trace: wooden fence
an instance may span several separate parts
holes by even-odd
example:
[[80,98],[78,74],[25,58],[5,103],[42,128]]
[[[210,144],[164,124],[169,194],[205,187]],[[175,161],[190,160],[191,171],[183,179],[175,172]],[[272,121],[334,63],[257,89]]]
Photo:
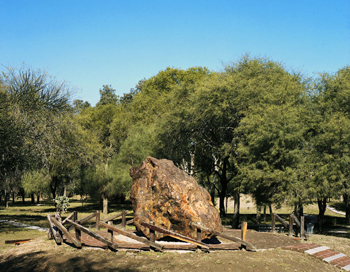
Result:
[[[112,250],[116,250],[118,247],[114,240],[114,233],[117,233],[142,243],[154,250],[162,251],[164,247],[155,241],[155,233],[158,232],[162,233],[179,240],[187,242],[205,251],[212,249],[224,249],[222,250],[238,249],[237,244],[246,249],[254,251],[256,250],[254,245],[246,241],[247,228],[247,224],[242,224],[241,238],[229,236],[223,233],[204,227],[197,223],[191,223],[192,226],[196,228],[197,234],[197,239],[193,239],[175,232],[157,226],[152,222],[141,222],[141,224],[150,229],[150,239],[137,236],[125,230],[126,225],[133,223],[133,220],[126,221],[126,215],[132,213],[127,211],[123,211],[117,214],[102,220],[100,217],[100,211],[96,211],[96,212],[82,219],[78,220],[78,212],[73,212],[62,221],[59,216],[47,215],[51,232],[48,238],[54,238],[58,246],[61,245],[63,241],[63,234],[78,248],[82,248],[81,231],[105,244]],[[235,242],[235,244],[210,245],[202,242],[201,231],[211,232],[212,234],[226,239]],[[96,221],[90,228],[94,227],[99,231],[101,227],[107,229],[108,235],[108,239],[95,232],[90,229],[83,226],[82,224],[94,218]],[[113,225],[111,220],[118,218],[118,217],[122,217],[122,223],[118,225]],[[184,249],[183,245],[173,246],[167,246],[167,249]],[[69,232],[71,228],[75,228],[75,236]],[[68,229],[63,225],[68,224]]]
[[300,239],[307,239],[308,237],[308,235],[306,231],[305,230],[305,217],[303,216],[301,216],[301,220],[299,221],[297,217],[293,214],[290,215],[289,220],[289,224],[282,219],[279,215],[272,213],[271,216],[272,221],[271,228],[271,232],[275,232],[276,220],[276,219],[280,222],[281,222],[283,226],[287,229],[288,229],[288,234],[289,236],[293,236],[295,233],[296,237],[298,233],[297,229],[295,232],[293,228],[294,223],[296,224],[300,231]]

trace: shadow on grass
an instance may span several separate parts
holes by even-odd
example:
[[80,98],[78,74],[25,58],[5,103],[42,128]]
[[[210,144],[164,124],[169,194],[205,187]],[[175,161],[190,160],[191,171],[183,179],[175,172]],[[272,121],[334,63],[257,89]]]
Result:
[[121,271],[126,272],[133,271],[137,271],[140,269],[131,268],[125,263],[121,264],[121,262],[117,267],[108,262],[106,265],[104,258],[90,258],[86,256],[74,256],[74,254],[56,255],[51,254],[51,255],[44,251],[40,251],[36,252],[28,253],[17,255],[12,255],[5,259],[0,259],[0,263],[1,271],[13,272],[36,271],[101,271],[99,270],[108,271]]

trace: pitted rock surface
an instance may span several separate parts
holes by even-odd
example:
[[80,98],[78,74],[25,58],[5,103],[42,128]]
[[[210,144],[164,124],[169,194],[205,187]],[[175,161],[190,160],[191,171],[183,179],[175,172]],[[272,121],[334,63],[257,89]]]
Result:
[[[149,239],[149,229],[141,225],[141,221],[148,222],[153,221],[155,225],[181,234],[197,240],[197,235],[195,227],[189,225],[191,222],[196,223],[219,232],[223,231],[221,220],[218,211],[213,205],[209,194],[206,189],[199,185],[194,178],[190,176],[180,169],[176,167],[172,161],[163,159],[159,160],[148,156],[145,161],[138,167],[130,168],[130,174],[133,179],[130,195],[134,212],[134,223],[137,229],[143,232]],[[212,234],[202,231],[202,239],[211,238]],[[156,240],[167,236],[156,231]]]

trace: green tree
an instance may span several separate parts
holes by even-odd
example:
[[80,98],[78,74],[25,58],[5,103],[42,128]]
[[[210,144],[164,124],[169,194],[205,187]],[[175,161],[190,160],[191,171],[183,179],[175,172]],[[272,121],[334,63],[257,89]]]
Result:
[[308,109],[307,105],[306,86],[299,74],[290,74],[282,65],[267,59],[249,59],[243,58],[239,65],[231,72],[240,74],[239,78],[243,77],[238,84],[242,90],[236,100],[243,106],[241,113],[244,117],[237,128],[236,132],[241,135],[238,146],[236,150],[239,157],[240,178],[243,182],[243,186],[254,196],[258,206],[282,203],[286,200],[291,201],[292,205],[297,203],[301,208],[307,197],[304,193],[304,187],[300,190],[299,185],[298,168],[302,160],[302,149],[308,129],[304,122],[302,117]]
[[33,171],[29,171],[25,172],[22,178],[22,185],[24,189],[24,191],[28,194],[36,194],[37,196],[37,203],[39,203],[40,195],[43,193],[48,193],[49,191],[49,187],[50,181],[51,179],[49,175],[42,170],[41,171],[35,170]]
[[317,193],[318,202],[320,209],[320,214],[319,220],[322,231],[322,221],[326,205],[327,198],[333,196],[338,196],[343,193],[344,202],[346,209],[346,214],[347,224],[350,224],[350,187],[349,180],[350,176],[349,167],[350,159],[349,152],[350,130],[350,105],[350,67],[346,66],[333,75],[327,74],[321,74],[316,84],[315,105],[317,116],[317,120],[314,132],[315,135],[312,150],[317,161],[315,165],[314,177],[315,185],[319,188],[322,193]]
[[68,102],[70,97],[69,88],[63,83],[57,82],[45,72],[28,68],[23,68],[19,69],[9,69],[2,73],[0,97],[2,103],[0,111],[3,133],[1,133],[3,147],[0,147],[2,153],[1,174],[5,180],[10,181],[2,184],[10,184],[4,190],[8,190],[16,180],[17,184],[20,178],[13,178],[20,176],[20,172],[36,162],[41,162],[40,154],[37,153],[38,147],[45,143],[41,136],[47,131],[45,128],[51,126],[47,122],[47,116],[59,116],[70,109]]
[[118,103],[119,99],[119,98],[115,93],[116,90],[111,87],[113,86],[109,85],[103,85],[103,88],[99,90],[100,94],[100,99],[96,106],[112,104],[114,104]]

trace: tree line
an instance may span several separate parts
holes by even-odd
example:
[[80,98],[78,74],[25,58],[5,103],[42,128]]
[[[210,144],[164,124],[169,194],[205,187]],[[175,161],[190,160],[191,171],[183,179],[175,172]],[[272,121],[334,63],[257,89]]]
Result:
[[195,67],[184,70],[169,67],[148,79],[142,79],[130,92],[118,97],[111,85],[104,85],[100,90],[100,100],[94,107],[82,100],[72,100],[71,89],[64,83],[55,81],[45,72],[28,68],[10,69],[2,73],[0,81],[0,194],[6,204],[11,194],[24,196],[45,194],[54,197],[69,192],[83,196],[88,195],[102,202],[104,212],[108,212],[108,200],[123,201],[127,198],[132,181],[129,175],[129,169],[140,164],[147,156],[170,159],[179,167],[191,175],[208,190],[214,200],[218,196],[220,214],[225,215],[225,199],[232,196],[235,201],[233,224],[239,226],[239,197],[241,193],[248,193],[252,195],[258,207],[285,204],[292,206],[297,214],[302,214],[304,205],[317,202],[319,209],[319,225],[321,229],[328,198],[342,198],[346,208],[346,221],[350,224],[349,142],[350,138],[350,66],[343,67],[334,74],[322,73],[311,79],[299,72],[290,71],[283,65],[268,58],[253,58],[247,55],[227,65],[220,71],[211,71],[204,67]]

